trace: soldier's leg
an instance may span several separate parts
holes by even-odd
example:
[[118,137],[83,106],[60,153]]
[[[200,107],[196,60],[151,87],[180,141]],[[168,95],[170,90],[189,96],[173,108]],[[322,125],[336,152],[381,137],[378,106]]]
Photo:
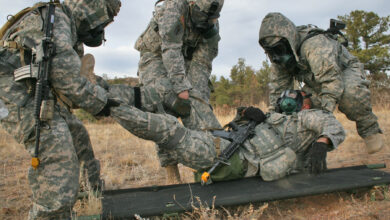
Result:
[[[75,202],[79,187],[79,167],[76,154],[73,146],[72,139],[67,124],[57,111],[53,119],[43,125],[41,132],[39,156],[41,163],[37,170],[29,169],[28,179],[32,190],[33,196],[32,200],[33,205],[30,211],[30,219],[56,219],[69,218],[73,206]],[[12,74],[4,74],[3,71],[0,75],[0,96],[6,105],[9,111],[9,115],[5,118],[1,120],[1,124],[4,129],[15,138],[18,143],[24,144],[27,151],[33,156],[35,147],[34,118],[33,99],[27,94],[28,86],[25,82],[15,82]]]
[[[28,178],[33,194],[33,205],[29,214],[29,219],[70,219],[72,208],[76,200],[79,187],[79,166],[75,150],[73,146],[71,134],[65,121],[56,111],[53,119],[43,125],[40,136],[39,156],[40,164],[37,170],[29,167]],[[33,156],[35,147],[35,138],[33,130],[33,107],[20,108],[20,112],[15,105],[10,104],[6,106],[10,111],[9,116],[2,120],[2,126],[19,141],[25,145],[27,151]],[[26,106],[33,106],[32,100]]]
[[192,92],[190,92],[191,110],[191,114],[187,117],[183,117],[182,120],[185,127],[195,130],[199,130],[218,129],[222,127],[216,117],[210,105],[204,100],[195,95],[192,95]]
[[[210,133],[202,131],[196,131],[188,129],[181,125],[177,119],[170,115],[156,114],[142,111],[133,107],[122,105],[118,107],[111,108],[111,114],[116,121],[133,134],[138,137],[156,142],[162,148],[166,148],[176,152],[177,156],[177,161],[195,169],[204,169],[210,167],[213,163],[216,156],[216,151],[214,142],[214,138]],[[222,145],[227,147],[227,144]]]
[[[140,78],[140,81],[143,86],[152,87],[160,94],[164,97],[172,90],[172,86],[168,77],[168,74],[162,61],[160,55],[152,53],[143,53],[140,58],[139,65],[138,73]],[[172,184],[176,183],[180,183],[180,177],[178,169],[177,164],[175,153],[160,147],[156,144],[156,149],[160,164],[162,167],[166,167],[167,177],[167,183]]]
[[378,119],[372,111],[370,92],[368,88],[369,82],[359,75],[357,74],[360,68],[349,68],[344,71],[344,78],[345,86],[343,94],[339,103],[339,110],[344,113],[347,117],[349,119],[356,122],[357,131],[360,136],[365,140],[367,149],[369,153],[373,153],[380,150],[383,146],[382,133],[378,123]]
[[80,166],[81,171],[82,175],[83,181],[87,181],[87,185],[89,185],[92,190],[102,190],[103,186],[100,177],[100,163],[95,157],[91,142],[88,133],[86,129],[80,120],[79,120],[73,115],[68,112],[64,109],[61,112],[61,114],[65,119],[71,133],[73,142]]

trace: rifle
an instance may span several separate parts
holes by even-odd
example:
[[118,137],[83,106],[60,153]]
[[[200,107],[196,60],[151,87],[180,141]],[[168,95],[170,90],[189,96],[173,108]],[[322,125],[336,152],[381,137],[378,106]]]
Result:
[[221,163],[227,165],[231,165],[227,161],[245,141],[253,135],[254,135],[254,129],[256,126],[256,122],[250,120],[248,124],[239,126],[235,122],[231,122],[227,125],[232,129],[229,131],[213,131],[213,135],[216,136],[221,137],[232,142],[228,146],[218,157],[216,161],[212,167],[207,171],[202,174],[201,179],[201,184],[203,185],[212,183],[210,176],[214,171]]
[[47,109],[54,105],[54,100],[49,100],[50,88],[48,80],[49,76],[49,72],[51,65],[51,58],[54,54],[53,31],[55,8],[55,3],[51,0],[48,4],[47,11],[47,15],[44,21],[44,28],[43,30],[45,35],[41,42],[41,57],[37,57],[37,62],[39,63],[38,72],[38,78],[36,84],[35,90],[34,107],[35,129],[35,135],[36,133],[34,156],[32,159],[32,164],[31,164],[34,169],[37,169],[40,163],[38,156],[39,151],[40,137],[40,131],[42,122],[53,116],[45,114],[48,113]]

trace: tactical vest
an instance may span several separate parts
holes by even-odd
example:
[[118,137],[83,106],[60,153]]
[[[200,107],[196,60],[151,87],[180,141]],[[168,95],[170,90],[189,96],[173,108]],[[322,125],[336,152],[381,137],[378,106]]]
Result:
[[255,164],[257,163],[260,171],[260,176],[266,181],[270,181],[275,180],[287,175],[292,170],[296,157],[294,150],[293,142],[289,141],[290,138],[297,135],[296,130],[296,126],[293,122],[297,115],[288,116],[276,113],[272,113],[267,119],[265,123],[258,125],[255,130],[255,136],[249,140],[251,147],[252,155],[244,155],[248,160]]
[[[265,122],[256,126],[255,131],[255,135],[242,146],[245,150],[241,151],[244,157],[248,161],[244,161],[239,157],[239,153],[237,151],[229,160],[230,166],[226,165],[222,166],[211,175],[211,179],[218,181],[235,179],[258,174],[266,181],[270,181],[278,179],[287,175],[293,170],[293,166],[296,160],[296,156],[295,152],[297,145],[296,141],[297,131],[296,122],[297,118],[296,114],[289,116],[276,113],[271,113]],[[248,162],[259,168],[250,175],[247,174]],[[202,172],[197,172],[195,175],[195,180],[200,182],[200,176]],[[240,123],[240,119],[236,118],[235,123]]]
[[26,8],[22,10],[13,16],[10,16],[10,17],[6,23],[4,24],[0,30],[0,47],[2,47],[8,49],[12,49],[19,50],[20,54],[20,62],[22,66],[26,65],[25,55],[26,49],[31,49],[30,45],[21,45],[21,44],[14,41],[10,41],[6,40],[14,29],[20,22],[23,18],[27,16],[34,11],[46,6],[46,3],[38,3],[34,5],[34,6]]
[[[8,72],[13,72],[15,81],[18,81],[31,78],[38,78],[38,65],[32,63],[32,49],[37,49],[37,53],[39,53],[39,49],[35,48],[36,45],[25,39],[23,43],[21,44],[17,42],[7,40],[14,30],[20,23],[24,18],[28,16],[35,11],[40,11],[37,13],[41,13],[43,8],[47,6],[47,3],[41,2],[31,7],[27,7],[8,19],[8,21],[4,24],[0,30],[0,49],[2,48],[6,49],[1,53],[0,62],[0,68]],[[52,88],[52,92],[57,96],[59,103],[68,108],[78,108],[69,99],[60,93],[53,90]],[[19,50],[19,55],[9,51],[10,50]],[[62,7],[59,1],[53,1],[57,6]],[[32,86],[30,81],[26,81],[28,88]],[[26,96],[26,100],[21,102],[23,103],[19,106],[24,106],[24,104],[28,99]],[[19,60],[15,59],[15,58],[19,57]],[[22,66],[18,68],[18,66]]]
[[[142,52],[146,52],[161,53],[161,46],[162,42],[161,38],[159,34],[158,19],[162,17],[164,13],[164,6],[158,3],[164,2],[164,0],[160,1],[157,1],[153,15],[153,17],[149,23],[146,29],[140,36],[137,40],[135,44],[134,48],[142,53]],[[189,17],[188,10],[187,14],[183,14],[180,18],[181,24],[184,30],[183,40],[182,53],[185,59],[190,60],[192,59],[192,55],[196,48],[202,37],[199,33],[196,33],[196,31],[190,30],[192,25]]]

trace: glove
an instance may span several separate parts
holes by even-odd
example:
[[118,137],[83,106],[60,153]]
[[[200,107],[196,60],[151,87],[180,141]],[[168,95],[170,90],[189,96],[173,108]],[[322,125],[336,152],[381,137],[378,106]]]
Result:
[[190,115],[191,109],[191,102],[189,99],[185,99],[179,98],[176,94],[172,94],[172,93],[165,99],[164,103],[167,108],[177,114],[177,116],[184,117],[186,117]]
[[177,113],[178,115],[182,117],[186,117],[190,115],[191,109],[191,103],[189,99],[182,99],[178,97],[175,102],[174,102],[172,107],[173,111]]
[[243,113],[244,118],[248,120],[252,120],[259,124],[265,121],[266,120],[266,116],[265,115],[261,109],[257,108],[250,106],[252,107],[246,107],[248,108],[244,109],[242,115]]
[[309,150],[308,154],[307,155],[306,166],[310,173],[317,174],[319,174],[323,172],[327,169],[326,160],[327,152],[328,148],[328,144],[320,142],[315,142]]
[[121,104],[119,102],[113,99],[109,98],[108,97],[107,102],[103,109],[97,114],[94,116],[103,116],[107,117],[110,116],[111,113],[110,110],[111,107],[117,107]]

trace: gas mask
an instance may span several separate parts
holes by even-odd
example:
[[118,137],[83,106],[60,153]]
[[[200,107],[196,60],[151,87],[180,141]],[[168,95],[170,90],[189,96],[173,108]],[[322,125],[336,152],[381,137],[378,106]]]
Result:
[[285,69],[290,72],[290,71],[294,70],[297,65],[294,54],[289,43],[287,39],[283,38],[281,40],[270,46],[263,46],[264,49],[268,55],[271,61],[272,62],[281,66]]
[[104,36],[105,33],[104,28],[111,22],[107,22],[103,24],[102,24],[91,30],[89,30],[89,23],[85,21],[81,23],[78,33],[78,37],[81,42],[82,42],[87,46],[92,47],[96,47],[100,46],[105,39]]
[[215,19],[219,17],[219,13],[217,13],[218,7],[219,7],[219,3],[217,2],[213,2],[210,6],[208,12],[205,12],[200,9],[196,4],[192,5],[190,9],[191,16],[191,20],[196,29],[200,32],[205,39],[207,39],[211,38],[216,35],[219,31],[217,26],[213,19]]
[[303,103],[303,97],[300,90],[285,90],[278,99],[277,102],[277,112],[282,113],[286,113],[284,114],[290,115],[294,112],[298,112],[301,111]]

